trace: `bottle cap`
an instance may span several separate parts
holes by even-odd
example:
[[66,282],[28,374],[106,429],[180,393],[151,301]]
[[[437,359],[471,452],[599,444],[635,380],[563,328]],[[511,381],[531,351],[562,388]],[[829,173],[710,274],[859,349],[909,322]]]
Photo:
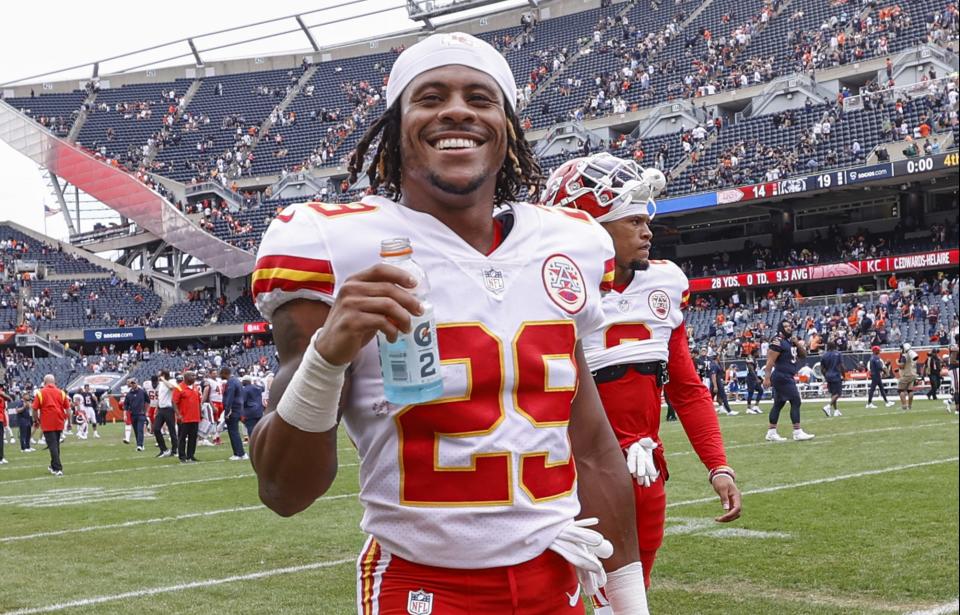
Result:
[[381,242],[380,256],[385,257],[398,256],[410,254],[413,252],[409,238],[403,237],[395,238],[383,240]]

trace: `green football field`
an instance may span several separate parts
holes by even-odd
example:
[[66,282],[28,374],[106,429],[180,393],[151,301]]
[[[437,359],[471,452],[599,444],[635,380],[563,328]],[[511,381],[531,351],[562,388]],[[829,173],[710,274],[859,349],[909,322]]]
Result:
[[[671,471],[667,531],[648,596],[653,614],[936,614],[958,612],[958,420],[938,402],[921,401],[907,414],[896,408],[865,410],[862,402],[842,402],[843,417],[826,419],[815,401],[804,405],[804,428],[817,437],[809,442],[765,443],[766,416],[720,417],[729,456],[744,494],[744,517],[730,525],[712,522],[720,507],[678,423],[665,423],[662,431]],[[260,505],[250,463],[229,461],[228,446],[198,448],[199,464],[182,465],[171,459],[155,459],[152,439],[142,454],[121,443],[122,425],[106,425],[101,440],[67,441],[62,448],[65,477],[49,476],[47,452],[21,453],[16,445],[6,444],[7,465],[0,466],[0,613],[65,612],[73,614],[292,613],[348,614],[354,612],[354,561],[364,538],[358,529],[357,456],[343,437],[339,478],[328,494],[305,512],[284,520]],[[782,423],[781,434],[789,436],[788,423]]]

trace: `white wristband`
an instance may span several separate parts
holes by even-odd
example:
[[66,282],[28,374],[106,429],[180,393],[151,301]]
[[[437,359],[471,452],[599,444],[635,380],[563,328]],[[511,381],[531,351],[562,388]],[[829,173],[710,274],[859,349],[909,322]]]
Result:
[[604,591],[612,609],[613,615],[649,615],[646,597],[642,563],[634,562],[623,567],[613,572],[607,573],[607,582]]
[[307,432],[318,433],[328,431],[336,425],[340,397],[348,365],[336,366],[331,364],[316,351],[315,344],[322,329],[318,329],[309,342],[300,364],[277,405],[277,412],[283,420],[296,428]]

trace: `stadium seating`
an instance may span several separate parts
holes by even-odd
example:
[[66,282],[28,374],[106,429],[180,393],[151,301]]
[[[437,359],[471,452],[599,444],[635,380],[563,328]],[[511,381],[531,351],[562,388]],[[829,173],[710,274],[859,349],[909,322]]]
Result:
[[[122,162],[130,170],[136,170],[145,154],[144,149],[149,139],[159,132],[171,105],[176,108],[176,100],[184,94],[190,82],[183,80],[174,82],[127,85],[119,88],[101,90],[97,95],[94,107],[90,112],[77,138],[77,142],[87,148]],[[171,98],[169,92],[175,92]]]
[[83,102],[87,96],[86,91],[76,90],[68,93],[61,93],[41,94],[25,98],[10,98],[4,100],[11,106],[29,116],[49,129],[59,137],[66,137],[80,113]]
[[[35,330],[129,326],[146,326],[161,306],[161,298],[147,288],[115,279],[96,278],[81,281],[82,286],[77,290],[73,281],[34,281],[30,284],[33,296],[41,299],[48,298],[56,318],[38,321]],[[92,311],[89,317],[85,314],[88,309]]]
[[0,242],[16,242],[16,247],[11,247],[2,252],[11,259],[19,259],[27,261],[36,261],[46,266],[49,274],[74,274],[107,273],[107,270],[86,260],[43,244],[9,226],[0,225]]

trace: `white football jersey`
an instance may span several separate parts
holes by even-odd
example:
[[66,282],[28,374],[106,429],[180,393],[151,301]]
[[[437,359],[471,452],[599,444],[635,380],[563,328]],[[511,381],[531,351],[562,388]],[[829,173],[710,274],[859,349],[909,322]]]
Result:
[[209,388],[209,396],[208,401],[213,402],[222,403],[223,399],[222,395],[221,382],[219,378],[206,378],[206,384]]
[[672,333],[683,321],[683,309],[689,297],[687,278],[680,268],[671,261],[651,260],[648,270],[635,272],[632,280],[622,293],[611,290],[603,296],[602,305],[604,320],[601,326],[591,331],[585,336],[583,344],[586,357],[591,370],[618,364],[668,360],[668,345]]
[[154,388],[153,384],[151,380],[146,380],[142,383],[142,387],[147,394],[149,402],[149,407],[157,408],[158,404],[158,392]]
[[342,420],[359,453],[363,529],[377,538],[386,550],[416,563],[453,568],[483,568],[516,564],[539,556],[579,510],[575,472],[567,430],[571,403],[577,387],[575,348],[582,332],[596,328],[602,320],[599,286],[613,277],[612,241],[599,225],[582,212],[512,204],[513,227],[491,256],[480,254],[436,218],[379,197],[368,197],[348,205],[308,203],[288,207],[272,222],[261,243],[252,285],[257,306],[268,320],[278,306],[298,296],[332,303],[342,280],[379,262],[380,240],[409,236],[416,260],[428,274],[437,326],[444,391],[442,398],[423,405],[396,406],[385,400],[376,341],[365,346],[352,365],[352,388]]

